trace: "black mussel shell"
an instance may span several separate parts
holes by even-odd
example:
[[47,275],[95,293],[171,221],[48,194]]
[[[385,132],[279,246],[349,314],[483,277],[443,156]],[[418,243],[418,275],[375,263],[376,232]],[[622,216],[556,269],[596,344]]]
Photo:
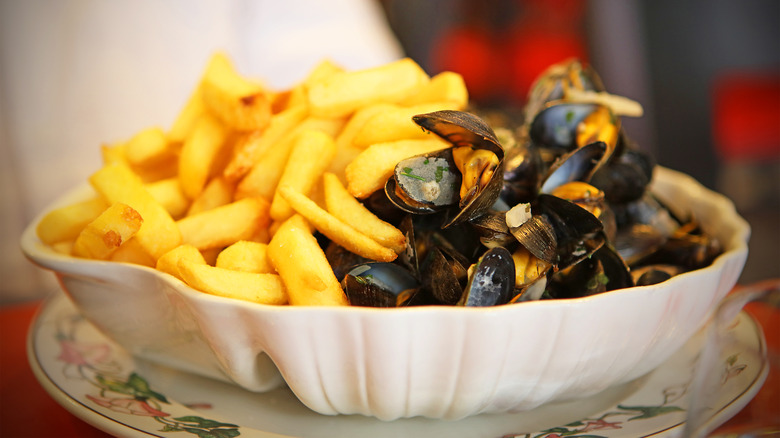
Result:
[[599,169],[608,157],[608,147],[605,142],[597,141],[576,149],[571,152],[564,155],[555,161],[548,171],[540,190],[541,193],[549,194],[556,188],[569,182],[578,181],[587,183]]
[[581,61],[573,58],[560,63],[554,64],[549,67],[535,80],[530,89],[525,109],[526,118],[530,120],[549,102],[564,99],[564,86],[568,88],[575,88],[581,91],[606,91],[601,79],[592,67],[582,65]]
[[380,262],[373,262],[356,266],[346,274],[341,283],[347,297],[351,305],[356,306],[383,307],[395,307],[403,305],[408,298],[419,288],[419,283],[409,271],[396,264]]
[[571,103],[562,101],[550,102],[549,104],[534,117],[530,125],[529,132],[530,139],[535,145],[555,151],[561,154],[577,149],[577,126],[600,105],[589,103]]
[[567,200],[550,195],[540,194],[534,205],[536,211],[545,216],[549,221],[556,236],[557,246],[557,260],[554,264],[561,268],[569,266],[590,255],[604,244],[606,240],[603,230],[603,223],[589,211]]
[[515,267],[511,254],[506,248],[496,247],[486,251],[476,264],[463,294],[458,304],[462,306],[490,306],[508,303],[512,297],[515,283]]
[[494,131],[485,121],[473,114],[466,112],[450,110],[443,110],[430,113],[413,116],[413,121],[420,126],[444,139],[455,147],[466,146],[487,149],[499,155],[499,159],[503,158],[503,149]]
[[582,259],[575,264],[564,270],[559,271],[552,275],[548,284],[548,292],[554,298],[579,298],[605,292],[634,286],[634,282],[628,267],[614,250],[608,245],[603,245],[589,257]]
[[508,247],[517,241],[509,229],[506,223],[506,213],[494,210],[489,210],[484,214],[471,220],[469,223],[479,237],[480,242],[487,247],[499,246]]
[[467,267],[462,265],[460,261],[452,257],[447,256],[440,248],[432,248],[428,256],[423,283],[426,289],[430,291],[432,295],[438,303],[450,305],[456,304],[461,297],[463,290],[468,278]]
[[687,269],[681,266],[665,264],[655,264],[634,268],[630,270],[636,286],[643,286],[657,284],[667,280],[668,279],[687,271]]
[[529,252],[539,259],[549,263],[554,264],[558,262],[557,253],[557,236],[552,224],[546,216],[537,214],[533,216],[521,225],[510,230],[512,234],[520,244],[524,246]]
[[529,142],[524,145],[519,145],[507,151],[504,166],[504,181],[500,196],[507,204],[512,205],[530,202],[536,197],[545,171],[541,155],[538,148]]
[[327,246],[324,252],[329,263],[338,281],[341,281],[348,272],[356,266],[362,264],[369,262],[370,260],[354,253],[331,241]]
[[627,148],[624,153],[601,168],[593,176],[591,184],[605,192],[606,199],[612,204],[622,204],[638,200],[643,196],[651,180],[655,163],[649,155],[641,151]]

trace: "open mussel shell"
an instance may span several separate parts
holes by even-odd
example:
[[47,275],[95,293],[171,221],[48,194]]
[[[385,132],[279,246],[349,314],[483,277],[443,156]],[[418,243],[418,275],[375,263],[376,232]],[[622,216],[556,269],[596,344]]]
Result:
[[529,135],[532,142],[538,146],[562,153],[577,149],[577,127],[600,105],[589,103],[572,103],[560,101],[551,102],[534,117],[530,124]]
[[525,142],[507,150],[504,165],[503,177],[504,181],[500,196],[507,204],[512,205],[529,202],[535,198],[538,193],[541,182],[545,172],[545,167],[538,147],[529,142]]
[[582,91],[606,91],[603,83],[596,71],[587,65],[583,65],[580,60],[572,58],[550,66],[543,71],[535,80],[530,89],[525,108],[525,113],[530,120],[546,103],[565,98],[565,89],[576,89]]
[[569,182],[577,181],[584,182],[589,182],[593,176],[606,161],[608,157],[608,147],[606,143],[597,141],[576,149],[558,158],[552,165],[548,171],[540,190],[541,193],[550,194],[557,188]]
[[444,139],[455,147],[462,146],[468,146],[490,150],[497,154],[502,154],[499,158],[503,158],[503,149],[494,131],[485,121],[473,114],[466,112],[450,110],[443,110],[430,113],[413,116],[413,121],[420,126]]
[[506,213],[501,211],[491,210],[476,218],[472,219],[469,223],[479,237],[480,242],[486,247],[502,246],[506,248],[517,241],[509,229],[506,222]]
[[566,269],[558,271],[551,276],[548,283],[547,291],[552,298],[579,298],[605,292],[634,286],[634,281],[628,267],[616,251],[609,245],[603,245],[588,257],[582,259]]
[[613,158],[594,173],[590,183],[604,191],[609,202],[615,204],[622,204],[635,201],[641,198],[646,191],[647,186],[651,180],[655,162],[649,155],[637,149],[626,149],[618,156]]
[[540,194],[534,205],[536,212],[544,216],[549,224],[551,231],[555,234],[557,243],[556,247],[557,259],[554,264],[560,268],[572,265],[589,256],[605,243],[606,238],[603,232],[604,226],[601,220],[585,209],[572,202],[551,195]]
[[[403,210],[418,214],[434,213],[446,209],[449,217],[442,226],[444,228],[468,221],[481,215],[491,207],[498,198],[503,184],[503,168],[504,152],[493,130],[479,117],[465,112],[445,110],[413,116],[415,123],[451,143],[453,147],[403,160],[397,164],[393,175],[385,184],[385,192],[390,200]],[[462,181],[453,150],[462,147],[492,152],[498,161],[491,169],[487,183],[480,179],[468,198],[461,198],[460,187]]]
[[427,261],[423,283],[438,303],[450,305],[454,305],[459,301],[461,297],[468,278],[467,266],[463,266],[463,260],[452,256],[452,254],[438,247],[433,247],[429,253]]
[[478,307],[499,305],[508,303],[513,296],[515,281],[515,266],[510,252],[501,246],[487,250],[474,266],[463,294],[457,305]]
[[407,212],[415,214],[432,214],[457,205],[460,199],[459,189],[461,185],[461,176],[454,161],[451,148],[415,156],[402,160],[396,165],[393,175],[385,184],[385,193],[388,199],[399,208]]
[[410,272],[397,264],[382,262],[372,262],[359,265],[348,272],[341,283],[350,304],[356,306],[383,307],[395,307],[403,305],[419,287],[419,282]]

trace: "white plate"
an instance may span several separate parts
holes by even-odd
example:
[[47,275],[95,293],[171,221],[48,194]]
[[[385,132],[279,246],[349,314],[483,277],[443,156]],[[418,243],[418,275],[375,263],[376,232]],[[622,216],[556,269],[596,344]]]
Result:
[[[272,438],[293,437],[449,437],[530,438],[564,436],[611,437],[676,436],[680,433],[688,402],[687,391],[696,357],[702,344],[701,332],[656,370],[641,378],[585,399],[545,405],[531,411],[513,414],[486,414],[455,421],[434,420],[418,417],[386,422],[358,415],[327,416],[315,413],[300,403],[288,388],[283,388],[264,393],[254,393],[229,384],[167,368],[129,356],[122,348],[108,339],[80,315],[66,295],[58,293],[43,306],[31,329],[28,340],[28,357],[37,378],[50,395],[73,414],[100,429],[118,436],[199,437],[231,437],[235,436]],[[761,363],[742,359],[737,352],[727,352],[731,359],[724,363],[730,370],[716,407],[719,413],[716,422],[724,422],[745,406],[759,390],[768,371]],[[763,335],[754,320],[742,312],[732,330],[749,345],[763,348]]]

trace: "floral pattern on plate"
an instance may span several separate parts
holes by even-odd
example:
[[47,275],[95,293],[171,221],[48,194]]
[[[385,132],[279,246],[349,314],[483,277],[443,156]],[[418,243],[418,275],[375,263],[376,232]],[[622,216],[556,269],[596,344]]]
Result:
[[[200,437],[216,437],[255,436],[259,437],[302,436],[389,436],[430,437],[432,433],[452,437],[475,435],[500,438],[606,438],[648,436],[676,436],[680,431],[688,401],[687,392],[701,339],[694,339],[657,370],[623,388],[616,388],[586,399],[543,406],[532,411],[513,414],[481,415],[458,421],[441,421],[417,417],[387,422],[357,415],[332,417],[314,413],[298,402],[289,390],[275,390],[271,395],[251,393],[234,386],[172,370],[165,371],[176,377],[168,390],[188,386],[186,391],[176,391],[180,397],[184,394],[189,403],[179,403],[165,391],[160,390],[144,376],[153,377],[158,369],[154,365],[140,364],[83,318],[62,293],[46,304],[37,318],[30,338],[29,355],[36,375],[46,389],[60,404],[75,400],[79,407],[71,412],[102,429],[114,434],[127,429],[154,436],[182,436],[181,431]],[[718,403],[725,420],[744,406],[760,387],[760,364],[742,362],[739,352],[729,352],[724,361],[723,391]],[[732,329],[753,342],[761,343],[761,337],[753,319],[742,313]],[[607,407],[572,419],[567,413],[588,404]],[[251,417],[239,408],[256,403]],[[157,377],[156,382],[166,382],[167,376]]]

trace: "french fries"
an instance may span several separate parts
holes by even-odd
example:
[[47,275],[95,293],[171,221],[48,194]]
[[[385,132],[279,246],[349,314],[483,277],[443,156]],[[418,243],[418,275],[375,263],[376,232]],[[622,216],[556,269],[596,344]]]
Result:
[[141,215],[130,206],[119,202],[112,205],[101,213],[98,217],[84,228],[76,239],[72,250],[74,255],[82,257],[103,260],[107,259],[126,241],[135,235],[139,230],[143,222]]
[[414,115],[446,109],[464,109],[469,99],[461,75],[445,71],[431,79],[411,58],[359,71],[347,71],[329,60],[319,63],[304,80],[287,90],[271,90],[261,82],[240,75],[226,56],[218,53],[210,60],[202,77],[168,130],[155,126],[140,130],[125,140],[100,146],[104,165],[88,178],[98,196],[52,210],[42,218],[36,230],[41,241],[56,250],[80,257],[138,264],[155,268],[204,293],[271,305],[349,305],[348,300],[318,240],[321,236],[360,256],[389,263],[407,248],[406,238],[400,230],[377,216],[360,201],[383,187],[399,161],[408,157],[449,147],[449,143],[420,129],[411,119]]
[[289,302],[294,305],[349,305],[346,297],[323,251],[312,234],[308,225],[300,215],[295,215],[283,222],[268,245],[268,256],[285,285],[289,295]]

